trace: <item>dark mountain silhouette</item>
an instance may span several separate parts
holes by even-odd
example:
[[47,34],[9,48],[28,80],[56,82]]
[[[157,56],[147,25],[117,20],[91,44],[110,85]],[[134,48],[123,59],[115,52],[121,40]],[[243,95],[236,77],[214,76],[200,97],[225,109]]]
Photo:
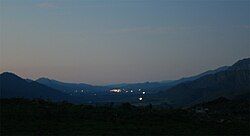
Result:
[[[173,106],[186,106],[210,100],[223,96],[229,98],[234,98],[237,96],[238,99],[249,98],[250,86],[250,58],[241,60],[229,67],[222,67],[215,70],[211,70],[195,76],[181,79],[180,80],[163,82],[150,82],[130,84],[121,84],[121,88],[138,90],[141,89],[147,91],[144,101],[149,103],[154,102],[156,103],[161,102],[170,104]],[[23,79],[12,73],[5,72],[0,75],[1,98],[17,97],[30,98],[49,98],[55,100],[67,100],[73,102],[75,101],[80,102],[112,102],[128,101],[134,103],[138,102],[138,97],[141,97],[141,92],[133,93],[122,93],[116,94],[108,92],[113,86],[96,86],[80,83],[66,83],[46,78],[41,78],[35,81],[28,79]]]
[[31,79],[25,79],[26,81],[30,83],[34,81]]
[[172,80],[158,82],[154,82],[134,83],[128,83],[114,84],[103,86],[94,86],[89,84],[81,83],[67,83],[59,81],[52,79],[42,77],[44,78],[40,78],[35,81],[39,83],[40,83],[52,88],[63,91],[63,92],[70,93],[77,91],[75,90],[79,91],[83,90],[85,92],[93,92],[98,93],[107,91],[113,88],[120,88],[128,90],[137,90],[141,89],[147,91],[147,93],[156,93],[170,88],[176,85],[184,82],[191,81],[195,80],[203,76],[204,76],[226,70],[228,67],[229,66],[224,66],[214,70],[210,70],[200,74],[194,76],[182,78],[178,80]]
[[211,100],[222,96],[229,97],[233,98],[232,97],[246,94],[250,92],[250,70],[249,63],[250,65],[249,57],[248,59],[244,59],[239,61],[230,67],[226,70],[214,74],[210,74],[199,78],[193,81],[185,82],[177,85],[167,90],[159,92],[157,96],[163,99],[164,99],[170,103],[175,106],[184,106],[191,105],[193,104]]
[[170,80],[158,82],[153,82],[135,83],[129,83],[131,84],[126,83],[118,84],[108,85],[108,87],[119,88],[121,88],[129,90],[136,90],[140,89],[145,90],[150,93],[157,93],[157,92],[166,90],[172,87],[181,83],[187,82],[189,81],[193,81],[204,76],[227,70],[229,68],[228,66],[224,66],[219,68],[218,68],[214,70],[210,70],[200,74],[194,76],[186,77],[176,80]]
[[217,73],[223,71],[227,70],[229,67],[230,66],[224,66],[219,68],[218,68],[214,70],[210,70],[194,76],[187,77],[181,78],[181,79],[170,82],[170,83],[172,86],[175,85],[179,84],[184,82],[193,81],[204,76]]
[[46,99],[57,100],[68,99],[67,95],[59,91],[46,86],[30,80],[27,83],[27,80],[23,79],[12,73],[6,72],[5,72],[0,75],[0,82],[1,94],[1,98],[9,98],[13,97],[28,98],[41,98]]
[[230,67],[229,66],[229,70],[250,70],[250,58],[247,58],[240,60],[234,64]]
[[106,87],[99,86],[95,86],[87,84],[81,83],[68,83],[57,81],[52,79],[44,78],[40,78],[35,81],[39,83],[55,89],[60,90],[67,93],[79,92],[83,92],[82,91],[86,93],[99,93],[104,92],[110,90],[110,88]]

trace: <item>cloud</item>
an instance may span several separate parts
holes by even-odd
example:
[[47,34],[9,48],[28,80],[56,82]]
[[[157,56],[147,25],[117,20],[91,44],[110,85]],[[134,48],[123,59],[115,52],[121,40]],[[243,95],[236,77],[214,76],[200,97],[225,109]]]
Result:
[[36,4],[36,7],[49,9],[53,9],[58,7],[55,3],[47,2],[42,2],[44,3],[40,3]]

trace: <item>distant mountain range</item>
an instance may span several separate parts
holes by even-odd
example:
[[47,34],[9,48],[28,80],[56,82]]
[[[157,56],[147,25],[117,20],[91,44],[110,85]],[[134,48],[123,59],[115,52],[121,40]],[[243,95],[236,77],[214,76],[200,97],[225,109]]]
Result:
[[52,79],[44,78],[40,78],[35,81],[39,83],[55,89],[60,90],[66,93],[75,94],[88,93],[92,92],[93,93],[99,93],[104,92],[110,90],[110,88],[103,86],[95,86],[87,84],[81,83],[68,83],[57,81]]
[[12,73],[5,72],[0,75],[0,84],[1,94],[1,98],[9,98],[13,97],[30,98],[38,98],[47,99],[60,100],[64,100],[62,99],[68,100],[68,95],[63,93],[62,92],[38,83],[34,81],[30,81],[28,82],[24,79],[23,79]]
[[[1,98],[19,97],[26,98],[37,98],[57,100],[66,100],[72,102],[120,102],[143,103],[153,103],[157,102],[170,104],[172,106],[187,106],[215,99],[222,96],[228,98],[249,99],[250,85],[250,58],[249,58],[238,61],[233,66],[227,66],[205,72],[195,76],[178,79],[180,80],[161,82],[151,82],[128,84],[122,84],[102,86],[97,86],[81,83],[66,83],[46,78],[40,78],[34,81],[30,79],[23,79],[12,73],[5,72],[0,75]],[[113,93],[109,91],[114,88],[118,88],[123,92],[119,93]],[[143,96],[143,101],[139,101],[138,98]],[[147,93],[144,96],[141,92]]]
[[181,83],[171,88],[164,91],[159,92],[155,97],[164,99],[164,100],[173,105],[177,106],[190,105],[198,103],[205,101],[207,101],[223,96],[225,97],[232,98],[239,95],[249,94],[250,90],[250,59],[248,58],[249,59],[244,59],[239,61],[230,67],[229,67],[225,70],[224,70],[203,76],[195,80]]
[[[157,82],[153,82],[135,83],[129,83],[113,84],[101,86],[96,86],[88,84],[82,83],[69,83],[58,81],[56,80],[43,77],[36,80],[35,81],[41,84],[45,85],[54,89],[60,90],[66,93],[74,93],[76,91],[81,92],[82,90],[85,92],[92,92],[99,93],[103,92],[108,91],[114,88],[118,88],[128,90],[137,90],[142,89],[140,90],[145,90],[149,93],[156,93],[170,88],[176,85],[184,82],[191,81],[195,80],[203,76],[216,73],[222,71],[226,70],[228,67],[229,66],[224,66],[214,70],[210,70],[200,74],[194,76],[182,78],[177,80],[169,80]],[[29,82],[34,81],[30,79],[29,79],[25,79]]]
[[158,82],[151,82],[137,83],[133,83],[127,84],[129,83],[115,84],[109,85],[106,87],[117,88],[121,88],[129,90],[136,90],[140,89],[145,90],[150,93],[157,93],[157,92],[166,90],[172,87],[181,83],[187,82],[189,81],[193,81],[201,77],[223,71],[227,70],[230,67],[228,66],[225,66],[218,68],[214,70],[210,70],[200,74],[194,76],[182,78],[177,80],[170,80]]

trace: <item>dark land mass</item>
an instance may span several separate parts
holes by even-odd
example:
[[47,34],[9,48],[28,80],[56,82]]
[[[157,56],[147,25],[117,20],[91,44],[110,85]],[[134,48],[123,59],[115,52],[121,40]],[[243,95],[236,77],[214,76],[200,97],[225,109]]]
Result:
[[250,128],[250,102],[242,99],[232,100],[221,97],[213,101],[196,105],[195,106],[183,109],[167,109],[157,108],[151,105],[140,107],[133,106],[128,103],[124,103],[118,106],[115,106],[111,103],[105,106],[77,105],[65,102],[54,102],[37,99],[32,100],[16,98],[6,99],[1,99],[1,135],[169,135],[246,135],[250,135],[249,126]]
[[159,92],[154,98],[158,98],[165,99],[170,105],[175,106],[188,106],[200,103],[204,101],[210,101],[218,98],[221,97],[233,98],[239,95],[246,96],[249,94],[250,90],[250,59],[248,58],[249,59],[244,59],[237,62],[233,65],[227,68],[227,69],[216,73],[203,76],[193,81],[189,81],[187,82],[181,83],[167,90]]

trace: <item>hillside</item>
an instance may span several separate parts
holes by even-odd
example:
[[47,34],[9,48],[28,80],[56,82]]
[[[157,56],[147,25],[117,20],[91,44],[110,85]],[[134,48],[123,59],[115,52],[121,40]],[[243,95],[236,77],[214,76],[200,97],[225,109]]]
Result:
[[[244,113],[239,112],[236,114],[228,114],[231,112],[212,112],[213,108],[208,114],[204,113],[198,113],[195,111],[188,109],[162,109],[154,108],[154,106],[138,107],[133,106],[128,103],[124,103],[119,106],[108,105],[104,106],[76,105],[64,102],[58,103],[53,103],[49,101],[40,100],[12,99],[1,99],[0,104],[1,102],[1,135],[249,135],[249,109]],[[225,103],[228,107],[241,104],[241,107],[234,107],[239,110],[249,108],[249,104],[243,104],[231,102]]]
[[45,78],[40,78],[35,81],[39,83],[55,89],[62,91],[66,93],[72,93],[81,95],[79,94],[84,93],[99,93],[104,92],[109,90],[111,88],[100,86],[94,86],[89,84],[79,83],[69,83],[61,82],[56,80]]
[[26,98],[39,98],[57,100],[64,100],[62,99],[68,100],[69,97],[65,94],[59,91],[46,86],[38,83],[34,81],[28,82],[24,79],[23,79],[12,73],[5,72],[0,75],[0,80],[1,94],[1,98],[11,98],[15,97]]
[[237,95],[243,95],[249,93],[250,89],[250,72],[249,63],[250,63],[249,59],[245,59],[239,61],[224,71],[213,74],[207,75],[190,82],[188,82],[182,83],[176,86],[175,86],[168,90],[160,92],[157,96],[158,97],[166,100],[173,105],[178,106],[185,106],[210,100],[223,96],[232,98],[233,97]]

